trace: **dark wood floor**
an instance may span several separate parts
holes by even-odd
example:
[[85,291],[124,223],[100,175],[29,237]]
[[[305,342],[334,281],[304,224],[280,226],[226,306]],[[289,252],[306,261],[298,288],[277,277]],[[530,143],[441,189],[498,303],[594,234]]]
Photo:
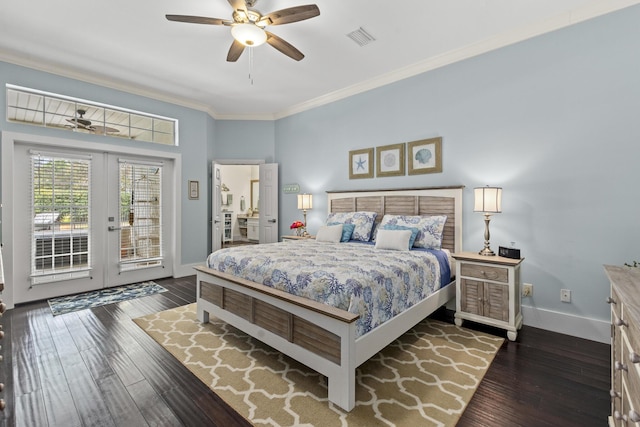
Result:
[[[185,368],[133,323],[130,319],[195,301],[195,277],[158,280],[169,292],[56,317],[52,316],[46,302],[25,304],[7,312],[1,320],[5,333],[1,352],[4,357],[0,377],[6,388],[1,394],[7,403],[0,425],[37,427],[44,426],[132,426],[245,426],[249,425]],[[609,346],[524,326],[516,342],[505,342],[460,421],[458,426],[604,426],[609,409]],[[442,309],[435,316],[451,320],[451,314]],[[7,371],[13,365],[13,375]],[[489,330],[502,336],[501,331]]]

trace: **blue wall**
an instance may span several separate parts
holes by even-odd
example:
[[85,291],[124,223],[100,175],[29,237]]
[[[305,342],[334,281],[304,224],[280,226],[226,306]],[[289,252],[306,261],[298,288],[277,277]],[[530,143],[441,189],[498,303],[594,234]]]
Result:
[[[523,268],[523,281],[534,284],[534,297],[523,300],[523,304],[539,309],[608,321],[609,313],[605,300],[609,286],[601,264],[618,264],[640,258],[640,238],[638,184],[640,176],[640,130],[638,116],[640,109],[640,7],[634,7],[426,73],[277,121],[276,129],[276,157],[281,166],[281,183],[299,183],[302,190],[314,193],[314,209],[307,214],[311,233],[323,223],[327,213],[325,190],[348,189],[384,189],[461,184],[466,186],[464,204],[464,250],[477,251],[483,247],[483,215],[473,212],[472,187],[488,185],[503,186],[503,213],[492,216],[491,236],[492,248],[515,241],[526,259]],[[442,135],[443,139],[443,174],[348,180],[348,151],[416,140]],[[281,225],[300,218],[293,196],[281,196]],[[572,304],[561,303],[559,298],[562,287],[572,290]]]

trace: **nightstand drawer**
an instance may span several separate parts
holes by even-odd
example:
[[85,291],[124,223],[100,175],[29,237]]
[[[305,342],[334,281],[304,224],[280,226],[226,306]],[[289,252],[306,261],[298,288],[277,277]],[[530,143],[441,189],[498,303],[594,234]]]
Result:
[[482,280],[490,280],[504,283],[508,283],[509,279],[509,272],[508,268],[504,268],[485,265],[478,265],[466,263],[462,263],[460,267],[462,276],[476,278]]

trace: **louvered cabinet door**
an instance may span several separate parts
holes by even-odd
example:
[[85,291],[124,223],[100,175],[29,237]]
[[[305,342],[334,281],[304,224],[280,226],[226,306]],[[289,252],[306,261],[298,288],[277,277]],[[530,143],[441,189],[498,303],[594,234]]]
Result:
[[460,294],[461,310],[467,313],[475,314],[481,316],[483,315],[483,308],[484,282],[463,278],[461,281]]
[[501,328],[507,330],[507,337],[512,341],[517,338],[517,331],[522,327],[520,268],[523,259],[513,259],[496,256],[483,256],[474,253],[462,252],[453,255],[456,260],[456,307],[455,322],[460,327],[465,319]]
[[509,286],[505,284],[485,283],[483,288],[484,292],[484,303],[483,316],[505,322],[509,322]]

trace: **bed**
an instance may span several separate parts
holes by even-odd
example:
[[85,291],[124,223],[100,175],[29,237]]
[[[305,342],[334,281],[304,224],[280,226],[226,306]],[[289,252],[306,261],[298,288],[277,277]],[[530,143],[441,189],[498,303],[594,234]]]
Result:
[[[391,315],[384,312],[370,314],[361,304],[339,300],[329,305],[322,302],[325,297],[316,290],[306,297],[289,294],[286,284],[290,282],[279,267],[271,271],[269,281],[284,282],[278,285],[249,275],[235,276],[240,270],[253,272],[266,258],[270,261],[274,250],[281,248],[285,258],[292,258],[291,253],[317,253],[316,257],[298,257],[306,261],[309,271],[319,271],[318,266],[331,261],[330,247],[321,242],[298,241],[255,246],[255,268],[250,265],[253,260],[245,257],[241,269],[225,256],[223,262],[218,255],[211,269],[208,265],[197,267],[197,311],[200,322],[207,322],[212,315],[232,325],[328,377],[328,400],[349,412],[355,405],[355,369],[431,313],[455,296],[455,285],[450,275],[423,293],[413,292],[418,298],[403,307],[396,299],[392,305],[399,309]],[[462,204],[462,186],[406,190],[366,191],[358,192],[327,192],[328,213],[375,212],[377,226],[386,215],[446,216],[442,234],[442,248],[451,253],[461,250]],[[371,244],[347,242],[334,244],[347,251],[354,251],[355,256],[362,260],[373,259],[375,251]],[[404,263],[413,262],[411,258],[419,255],[408,252],[387,251],[397,256],[403,255]],[[363,269],[353,276],[359,280],[365,276]],[[405,283],[416,281],[405,274]],[[298,273],[303,272],[303,266],[294,267]],[[346,291],[357,295],[358,291],[350,289]],[[341,258],[350,255],[334,255]]]

